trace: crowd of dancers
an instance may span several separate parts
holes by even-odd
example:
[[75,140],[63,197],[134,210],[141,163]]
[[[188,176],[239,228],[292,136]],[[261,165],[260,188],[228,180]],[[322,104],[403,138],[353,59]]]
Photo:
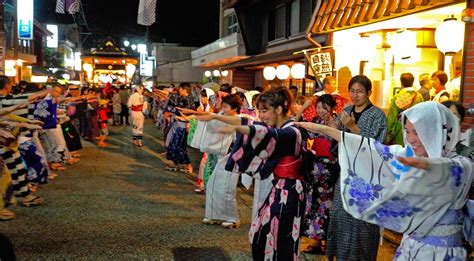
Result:
[[[467,257],[466,242],[473,240],[474,205],[468,199],[472,181],[473,132],[460,132],[465,110],[444,87],[448,78],[440,71],[431,75],[432,88],[426,86],[426,77],[420,77],[420,89],[413,88],[414,76],[406,72],[401,78],[402,90],[393,97],[387,115],[369,101],[373,84],[365,75],[354,76],[348,84],[349,100],[338,94],[332,77],[324,78],[323,88],[311,98],[298,96],[298,88],[277,87],[249,91],[227,85],[208,84],[200,88],[184,82],[175,88],[157,87],[150,91],[135,85],[131,94],[124,88],[107,85],[100,89],[52,84],[46,91],[34,84],[14,88],[9,77],[0,76],[0,220],[8,220],[16,217],[7,207],[16,203],[26,206],[42,205],[45,199],[35,194],[40,187],[58,175],[53,172],[64,171],[67,165],[79,162],[82,138],[93,142],[99,147],[107,147],[108,121],[113,114],[113,125],[118,124],[123,116],[131,115],[133,146],[142,147],[145,117],[151,114],[164,134],[168,171],[193,172],[187,146],[201,150],[202,156],[198,172],[196,193],[205,193],[206,203],[202,223],[230,228],[241,227],[236,198],[238,182],[254,193],[249,239],[254,260],[298,260],[301,251],[325,254],[329,259],[348,260],[376,260],[381,227],[404,235],[395,256],[397,260],[425,259],[442,260],[463,260]],[[301,249],[301,240],[305,243],[307,249]]]
[[[324,253],[329,259],[348,260],[376,260],[382,228],[404,234],[395,256],[397,260],[427,259],[440,260],[464,260],[467,255],[467,242],[472,240],[473,208],[468,198],[472,180],[472,132],[461,133],[461,123],[465,114],[464,108],[438,86],[430,96],[413,87],[413,74],[402,74],[401,81],[403,88],[392,100],[388,119],[382,110],[369,101],[373,83],[363,75],[353,77],[347,86],[350,100],[339,95],[334,87],[334,78],[328,76],[323,83],[324,89],[309,99],[298,95],[294,88],[276,87],[264,91],[258,90],[246,91],[226,85],[200,88],[196,102],[191,85],[184,83],[175,89],[157,88],[154,94],[156,105],[157,125],[163,130],[169,171],[192,172],[187,146],[198,149],[203,153],[198,172],[198,192],[205,192],[206,202],[202,223],[230,228],[240,227],[236,196],[239,180],[247,190],[253,185],[254,198],[249,236],[254,260],[298,260],[301,250],[310,253]],[[436,71],[430,83],[445,84],[444,75]],[[307,249],[300,249],[300,240],[306,241]]]
[[[94,143],[100,148],[107,147],[106,138],[108,134],[108,120],[113,116],[113,99],[117,100],[120,90],[108,84],[102,88],[90,88],[73,85],[65,86],[53,83],[44,86],[33,83],[21,83],[15,86],[10,78],[0,75],[0,203],[0,220],[10,220],[15,218],[16,214],[7,208],[11,205],[16,204],[23,206],[39,206],[43,204],[45,199],[37,195],[40,188],[57,177],[59,172],[65,171],[67,166],[78,163],[81,157],[82,139]],[[135,118],[133,94],[129,106],[132,111],[132,118]],[[126,92],[127,102],[129,94],[123,85],[121,90]]]

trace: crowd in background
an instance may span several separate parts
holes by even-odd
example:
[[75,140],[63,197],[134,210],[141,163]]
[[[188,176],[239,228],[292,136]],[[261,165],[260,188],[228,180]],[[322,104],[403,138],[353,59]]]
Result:
[[[227,85],[214,85],[193,91],[189,84],[184,83],[176,88],[159,87],[155,90],[153,114],[164,135],[167,159],[172,163],[166,169],[188,173],[193,171],[189,161],[187,145],[203,152],[198,172],[196,193],[206,193],[206,203],[203,224],[219,225],[230,228],[238,228],[240,224],[237,208],[236,196],[239,179],[244,187],[249,188],[253,185],[254,200],[251,226],[249,234],[254,260],[286,260],[298,256],[300,250],[309,253],[323,253],[329,257],[344,260],[376,260],[382,226],[405,235],[396,257],[407,257],[417,252],[425,258],[429,254],[439,257],[466,255],[466,246],[460,239],[460,229],[455,229],[446,235],[440,235],[436,231],[462,223],[462,219],[450,217],[460,212],[466,201],[471,182],[473,150],[471,129],[461,133],[460,127],[465,115],[465,109],[459,102],[459,89],[453,88],[446,90],[447,76],[443,71],[420,75],[420,88],[414,88],[414,75],[405,72],[400,78],[401,89],[392,98],[387,114],[368,99],[372,93],[372,82],[365,76],[354,76],[348,86],[349,100],[339,94],[333,77],[323,78],[322,87],[311,97],[298,96],[298,87],[282,87],[249,91]],[[423,205],[399,187],[410,183],[400,175],[419,179],[426,171],[447,179],[457,174],[455,189],[449,187],[448,181],[437,186],[451,196],[446,199],[423,190],[425,181],[420,181],[418,199],[424,197]],[[369,138],[358,142],[368,142],[362,153],[356,144],[341,140],[338,130],[358,135],[347,139]],[[447,158],[436,172],[425,164],[442,164],[432,158]],[[354,158],[350,163],[340,157],[345,153]],[[456,244],[435,243],[443,240],[455,240]],[[341,144],[352,144],[354,147],[341,149]],[[368,216],[363,212],[369,209],[375,214]],[[428,118],[440,126],[429,125]],[[415,228],[409,223],[415,223],[424,229]],[[431,244],[425,249],[419,249],[422,244]],[[429,217],[436,208],[436,218]],[[389,178],[383,171],[392,173]],[[369,174],[370,180],[362,180]]]
[[[144,145],[143,134],[145,118],[152,118],[163,135],[168,171],[198,174],[196,193],[205,193],[206,202],[202,224],[239,228],[241,224],[236,197],[238,183],[253,192],[254,197],[249,238],[255,260],[288,260],[298,258],[300,252],[326,254],[330,259],[351,260],[376,260],[381,226],[405,235],[395,257],[404,260],[415,253],[425,257],[465,257],[467,253],[460,235],[462,231],[459,225],[473,218],[459,214],[466,205],[472,178],[473,139],[471,130],[461,133],[460,127],[467,110],[458,102],[459,92],[446,89],[447,75],[439,70],[431,75],[425,73],[419,77],[420,88],[414,88],[414,75],[405,72],[400,78],[401,90],[393,96],[387,114],[371,102],[372,82],[365,75],[354,76],[347,87],[349,98],[339,94],[335,79],[329,76],[323,79],[321,86],[311,97],[300,96],[297,86],[247,90],[226,84],[209,83],[202,86],[188,83],[147,89],[136,85],[130,90],[124,85],[118,86],[107,84],[101,88],[92,88],[52,84],[46,88],[32,83],[20,82],[16,87],[8,77],[0,76],[0,220],[15,219],[15,214],[8,209],[8,205],[39,206],[45,201],[36,192],[70,164],[79,163],[83,140],[92,142],[101,148],[108,147],[109,125],[132,125],[132,143],[139,147]],[[190,161],[188,147],[200,150],[202,154],[200,163],[195,170]]]

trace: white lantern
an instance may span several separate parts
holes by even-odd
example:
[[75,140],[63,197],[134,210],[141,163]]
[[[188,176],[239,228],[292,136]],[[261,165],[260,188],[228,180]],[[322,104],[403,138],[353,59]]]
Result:
[[363,34],[359,39],[359,49],[364,51],[358,52],[360,61],[366,62],[373,61],[376,53],[376,44],[375,39],[368,34]]
[[417,35],[415,31],[406,30],[402,30],[395,33],[392,37],[391,45],[394,55],[396,62],[399,62],[404,60],[408,60],[412,62],[416,62],[415,58],[417,51]]
[[132,44],[131,47],[134,52],[137,48],[137,45],[136,44]]
[[221,74],[223,77],[227,77],[228,75],[228,70],[225,70],[221,72]]
[[131,79],[133,76],[135,72],[136,68],[136,66],[132,64],[127,64],[126,67],[126,74],[129,79]]
[[205,77],[211,77],[212,73],[211,75],[211,71],[205,71],[204,73]]
[[83,70],[87,73],[87,77],[90,79],[91,79],[93,68],[92,64],[88,63],[84,63],[82,67],[83,67]]
[[289,66],[285,65],[279,65],[276,69],[276,75],[278,79],[283,80],[288,79],[290,75],[290,70]]
[[294,79],[301,79],[305,78],[305,65],[300,63],[295,63],[291,68],[291,74]]
[[276,76],[276,70],[275,68],[271,66],[268,66],[264,68],[263,73],[264,78],[269,81],[274,80]]
[[130,45],[130,42],[127,40],[124,41],[124,46],[127,47]]
[[462,49],[464,42],[464,31],[465,25],[463,22],[457,21],[455,17],[451,17],[444,20],[444,22],[439,25],[436,29],[435,34],[435,42],[438,49],[446,55],[454,55]]
[[220,75],[220,71],[218,70],[214,70],[213,73],[214,78],[215,77],[219,77]]

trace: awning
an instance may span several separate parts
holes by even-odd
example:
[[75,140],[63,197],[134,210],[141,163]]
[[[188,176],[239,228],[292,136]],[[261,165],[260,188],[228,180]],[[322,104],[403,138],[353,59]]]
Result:
[[305,54],[301,53],[294,55],[294,53],[306,48],[298,48],[296,49],[291,49],[282,51],[267,53],[256,55],[246,59],[231,63],[221,67],[220,69],[223,70],[231,69],[241,67],[249,67],[267,64],[294,60],[303,59]]
[[323,0],[314,10],[309,29],[312,34],[322,34],[345,29],[387,20],[415,13],[458,3],[467,2],[464,0]]

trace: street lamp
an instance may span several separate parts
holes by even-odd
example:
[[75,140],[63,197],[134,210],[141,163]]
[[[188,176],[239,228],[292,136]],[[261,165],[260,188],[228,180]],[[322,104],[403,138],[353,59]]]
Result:
[[128,47],[130,44],[131,43],[127,40],[126,39],[123,43],[125,47]]

